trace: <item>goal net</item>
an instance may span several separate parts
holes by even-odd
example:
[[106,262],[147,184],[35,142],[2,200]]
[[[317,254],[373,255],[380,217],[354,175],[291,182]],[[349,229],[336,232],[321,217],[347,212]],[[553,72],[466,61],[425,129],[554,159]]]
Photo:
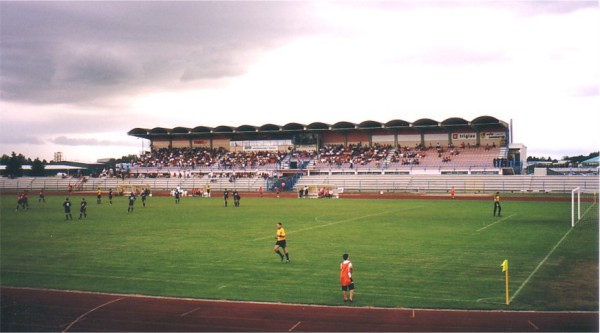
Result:
[[598,204],[599,199],[597,191],[584,189],[578,187],[571,191],[571,225],[572,227],[581,222],[592,221],[598,222],[600,205]]

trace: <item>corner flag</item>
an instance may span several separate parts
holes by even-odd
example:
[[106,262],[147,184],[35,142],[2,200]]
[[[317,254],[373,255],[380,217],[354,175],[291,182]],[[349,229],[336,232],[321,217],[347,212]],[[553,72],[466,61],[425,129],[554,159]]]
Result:
[[505,280],[506,298],[506,305],[508,305],[510,301],[509,298],[509,281],[508,264],[508,260],[505,259],[502,263],[501,265],[502,269],[502,272],[505,272]]

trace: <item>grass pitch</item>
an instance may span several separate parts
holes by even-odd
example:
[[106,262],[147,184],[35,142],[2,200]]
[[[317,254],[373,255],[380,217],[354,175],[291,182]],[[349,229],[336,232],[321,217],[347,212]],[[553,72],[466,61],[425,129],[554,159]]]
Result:
[[[6,286],[31,287],[198,298],[334,305],[343,305],[338,279],[340,256],[347,251],[353,263],[356,288],[355,306],[426,308],[556,310],[598,310],[598,217],[570,228],[570,202],[504,201],[502,217],[492,217],[492,201],[442,200],[407,200],[242,198],[241,207],[225,207],[221,198],[183,198],[178,205],[173,198],[150,197],[144,209],[138,197],[133,214],[127,212],[127,197],[116,197],[110,206],[106,197],[99,206],[94,196],[88,196],[88,219],[79,221],[78,204],[81,196],[72,196],[74,221],[65,221],[62,205],[65,196],[47,196],[46,203],[38,203],[35,196],[30,197],[30,210],[15,212],[15,197],[3,195],[1,199],[1,285]],[[280,220],[287,232],[291,264],[282,263],[273,250],[276,225]],[[505,277],[500,265],[507,258],[509,262],[509,285],[510,305],[505,304]]]

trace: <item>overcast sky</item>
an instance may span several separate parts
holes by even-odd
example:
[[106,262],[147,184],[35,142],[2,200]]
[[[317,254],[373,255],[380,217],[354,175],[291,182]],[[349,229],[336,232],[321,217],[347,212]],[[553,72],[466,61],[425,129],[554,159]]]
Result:
[[12,2],[0,1],[0,109],[1,115],[0,154],[21,153],[28,157],[52,160],[54,152],[61,151],[65,159],[92,163],[99,159],[139,153],[147,141],[126,135],[133,128],[251,125],[348,121],[357,123],[367,120],[385,122],[396,119],[412,122],[425,117],[440,121],[455,116],[469,121],[486,114],[514,124],[514,142],[526,144],[529,155],[558,157],[592,153],[600,149],[599,125],[600,29],[598,2],[594,1],[451,1],[179,2]]

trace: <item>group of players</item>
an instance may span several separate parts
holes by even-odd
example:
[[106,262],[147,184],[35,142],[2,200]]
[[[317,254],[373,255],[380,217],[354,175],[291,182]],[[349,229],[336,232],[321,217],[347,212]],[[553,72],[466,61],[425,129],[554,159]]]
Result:
[[[348,254],[344,254],[342,263],[340,265],[340,284],[342,285],[343,297],[344,302],[353,302],[354,284],[352,277],[352,264],[348,258]],[[284,229],[282,223],[277,223],[276,241],[273,251],[280,257],[282,262],[290,263],[290,259],[286,244],[286,234]],[[17,211],[20,209],[26,210],[29,206],[28,205],[27,190],[17,196]],[[66,220],[73,220],[71,209],[72,203],[68,196],[63,203],[63,206]],[[83,196],[79,205],[79,219],[87,219],[87,207],[88,203]],[[129,202],[128,209],[128,213],[133,211],[136,198],[135,193],[131,192],[128,198]],[[233,190],[232,194],[234,201],[234,206],[239,208],[241,196],[237,190]],[[149,194],[149,190],[145,189],[139,193],[144,207],[146,206],[146,200]],[[229,191],[225,188],[223,195],[225,207],[228,207]],[[96,192],[97,204],[101,204],[102,200],[102,192],[100,188]],[[39,202],[45,202],[45,194],[43,188],[39,194]],[[109,189],[108,196],[110,205],[112,205],[113,195],[112,189]],[[175,190],[175,195],[176,203],[179,203],[180,197],[180,191]],[[283,253],[279,252],[282,248]]]
[[[241,197],[238,191],[234,189],[232,193],[232,194],[234,201],[234,205],[235,207],[239,207],[240,205],[240,201]],[[225,207],[229,206],[228,205],[229,193],[228,189],[225,189],[223,193],[224,203]]]

